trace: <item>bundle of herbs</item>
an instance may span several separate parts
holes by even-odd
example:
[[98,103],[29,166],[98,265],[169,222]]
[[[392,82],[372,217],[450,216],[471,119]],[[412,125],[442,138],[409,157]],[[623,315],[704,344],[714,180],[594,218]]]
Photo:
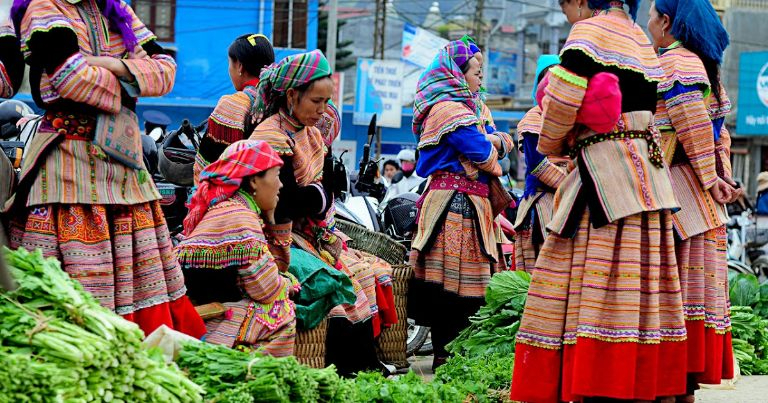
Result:
[[493,275],[486,290],[485,300],[487,304],[480,308],[476,314],[470,318],[471,325],[463,330],[456,339],[447,345],[447,350],[454,354],[469,357],[497,353],[508,356],[514,353],[515,337],[519,327],[531,278],[529,274],[523,271],[505,271]]
[[18,285],[15,291],[0,291],[0,373],[0,402],[88,402],[92,401],[115,402],[202,402],[202,389],[190,381],[177,367],[164,364],[160,352],[142,350],[143,333],[138,327],[99,305],[97,301],[63,271],[56,259],[45,259],[39,250],[31,253],[23,249],[12,251],[6,249],[5,254],[9,268]]
[[221,403],[282,402],[316,402],[351,401],[346,394],[349,388],[337,374],[333,366],[323,369],[314,369],[299,364],[294,357],[276,357],[205,343],[186,343],[175,362],[188,373],[191,379],[205,389],[207,399],[212,402]]
[[731,307],[732,342],[735,356],[739,364],[740,371],[746,375],[768,375],[768,281],[760,284],[754,275],[729,273],[729,286]]

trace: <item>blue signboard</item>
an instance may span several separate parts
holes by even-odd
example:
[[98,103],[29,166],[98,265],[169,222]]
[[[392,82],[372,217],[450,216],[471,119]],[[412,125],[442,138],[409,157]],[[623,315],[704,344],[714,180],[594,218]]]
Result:
[[517,66],[517,53],[490,50],[489,55],[489,71],[485,81],[487,89],[490,94],[511,95],[515,95],[515,86]]
[[768,135],[768,52],[743,52],[740,56],[739,87],[737,117],[737,134],[744,135]]

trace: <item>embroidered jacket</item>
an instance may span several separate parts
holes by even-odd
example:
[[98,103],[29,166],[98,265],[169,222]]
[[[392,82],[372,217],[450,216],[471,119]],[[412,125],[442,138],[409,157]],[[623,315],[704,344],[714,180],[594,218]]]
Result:
[[[576,167],[561,184],[555,196],[555,212],[548,228],[558,234],[572,236],[584,209],[588,205],[592,224],[597,227],[637,213],[677,208],[667,170],[661,161],[652,164],[653,150],[658,154],[656,139],[651,137],[652,116],[656,102],[656,85],[663,77],[663,71],[648,39],[642,30],[622,10],[613,10],[575,24],[561,54],[562,63],[550,69],[550,78],[542,104],[542,125],[538,148],[541,153],[548,156],[560,156],[569,151],[575,159]],[[622,97],[622,115],[611,133],[602,135],[574,123],[585,93],[589,78],[599,72],[609,72],[618,76],[620,89],[626,96]],[[639,133],[646,138],[621,137],[623,133]],[[583,141],[584,147],[570,149],[578,141]],[[623,35],[624,41],[612,40],[617,35]]]
[[730,177],[730,136],[724,125],[724,120],[732,107],[724,88],[720,85],[720,101],[715,97],[703,64],[695,54],[681,46],[675,46],[662,52],[660,59],[667,77],[659,86],[657,112],[655,118],[656,128],[660,131],[665,158],[670,165],[674,192],[682,208],[672,216],[677,234],[684,239],[724,225],[728,221],[725,206],[716,202],[708,191],[720,177]]

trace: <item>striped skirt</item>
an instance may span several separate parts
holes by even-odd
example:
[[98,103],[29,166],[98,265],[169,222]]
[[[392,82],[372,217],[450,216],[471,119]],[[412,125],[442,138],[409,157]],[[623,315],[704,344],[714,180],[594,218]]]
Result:
[[598,397],[639,400],[654,400],[658,397],[680,395],[686,391],[686,332],[683,317],[681,290],[674,250],[674,240],[670,213],[666,211],[645,213],[629,216],[596,229],[589,222],[589,212],[585,210],[574,238],[564,238],[556,234],[550,234],[542,247],[532,279],[516,345],[516,358],[511,390],[511,400],[533,402],[578,401],[585,397]]
[[84,289],[92,294],[101,305],[138,324],[147,335],[161,325],[198,337],[207,332],[203,322],[186,296],[183,275],[177,260],[159,203],[153,201],[134,205],[109,205],[53,204],[25,208],[22,215],[12,220],[10,238],[12,248],[23,247],[30,250],[41,249],[45,256],[57,258],[66,272],[81,283]]
[[525,229],[523,230],[517,231],[515,241],[515,269],[532,273],[535,268],[536,259],[538,255],[540,245],[536,245],[533,241],[532,229]]
[[692,374],[698,383],[719,384],[721,380],[733,378],[733,354],[731,342],[727,264],[727,229],[723,226],[677,243],[676,254],[679,263],[685,321],[688,334],[688,372]]

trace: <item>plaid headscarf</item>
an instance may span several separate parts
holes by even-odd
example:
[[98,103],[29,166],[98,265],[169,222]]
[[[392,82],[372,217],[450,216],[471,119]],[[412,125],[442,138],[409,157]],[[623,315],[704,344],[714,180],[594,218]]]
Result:
[[260,76],[260,83],[258,87],[259,100],[258,109],[263,111],[267,104],[274,93],[283,94],[290,88],[294,88],[331,75],[332,73],[329,62],[320,50],[313,51],[289,56],[263,69]]
[[210,164],[201,172],[198,186],[188,206],[189,212],[184,221],[184,235],[189,235],[200,222],[209,208],[222,201],[229,199],[240,189],[243,179],[276,166],[282,166],[283,162],[279,155],[273,150],[267,142],[254,140],[240,140],[228,146],[217,161]]
[[468,45],[460,40],[449,43],[443,48],[419,78],[414,104],[414,115],[412,127],[412,131],[419,138],[423,124],[433,105],[446,101],[463,102],[479,115],[479,105],[475,96],[470,90],[465,77],[459,67],[471,59],[474,54]]

